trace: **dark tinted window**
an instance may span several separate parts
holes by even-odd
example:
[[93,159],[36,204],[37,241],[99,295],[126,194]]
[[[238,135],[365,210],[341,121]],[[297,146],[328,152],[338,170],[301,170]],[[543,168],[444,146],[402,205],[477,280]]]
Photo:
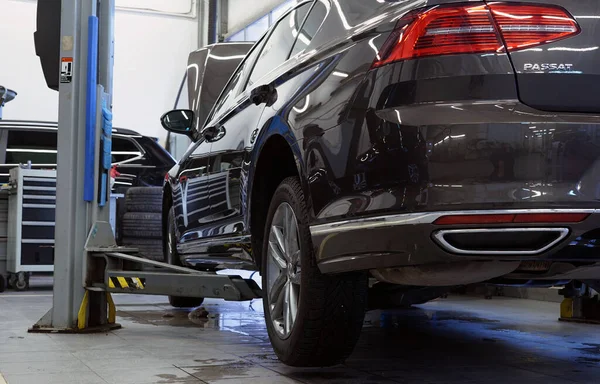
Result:
[[6,164],[26,164],[29,160],[33,164],[55,165],[57,157],[56,153],[57,145],[57,135],[56,131],[40,131],[18,130],[11,130],[8,135],[6,159]]
[[238,69],[234,74],[215,105],[214,112],[209,119],[220,115],[226,108],[230,106],[230,101],[234,100],[239,93],[239,88],[237,87],[242,79],[246,78],[250,69],[255,61],[266,39],[261,39],[253,48]]
[[320,1],[318,1],[313,8],[310,13],[303,26],[301,31],[295,32],[298,36],[293,49],[292,48],[291,57],[305,50],[312,40],[322,24],[327,14],[327,7]]
[[298,34],[298,30],[310,8],[311,4],[304,4],[298,8],[294,9],[275,26],[262,51],[250,76],[248,86],[250,86],[260,79],[269,72],[287,60],[292,48]]
[[139,149],[131,139],[129,139],[117,136],[112,136],[112,163],[120,163],[141,156],[142,154]]
[[233,76],[226,88],[224,89],[220,99],[218,101],[215,106],[215,110],[218,114],[222,108],[231,100],[235,98],[234,92],[238,85],[242,75],[242,70],[238,70]]

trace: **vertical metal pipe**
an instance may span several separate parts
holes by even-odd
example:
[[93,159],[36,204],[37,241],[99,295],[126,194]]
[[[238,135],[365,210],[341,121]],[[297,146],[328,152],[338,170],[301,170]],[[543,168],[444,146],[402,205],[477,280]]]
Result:
[[218,15],[218,8],[219,10],[218,0],[209,0],[209,4],[208,27],[208,44],[213,44],[218,42],[218,22],[219,24]]
[[98,83],[104,87],[104,92],[111,96],[111,100],[109,108],[112,110],[113,73],[114,61],[114,43],[115,45],[114,34],[115,4],[115,0],[100,0],[99,3],[98,13],[100,21],[99,30],[99,64]]

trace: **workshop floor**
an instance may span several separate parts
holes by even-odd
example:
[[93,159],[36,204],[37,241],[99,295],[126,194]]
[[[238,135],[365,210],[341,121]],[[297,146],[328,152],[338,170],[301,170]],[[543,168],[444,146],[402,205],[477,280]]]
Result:
[[208,318],[169,307],[166,298],[122,295],[115,297],[122,329],[109,333],[88,335],[28,334],[26,329],[36,322],[52,304],[51,290],[35,290],[27,293],[0,293],[0,384],[87,384],[204,383],[243,384],[296,383],[495,383],[510,384],[598,383],[600,375],[600,326],[557,322],[558,304],[516,299],[498,298],[490,300],[454,296],[410,310],[368,314],[360,342],[353,355],[344,366],[322,369],[296,369],[287,367],[278,362],[269,344],[262,316],[262,302],[236,303],[210,300],[203,306],[208,312]]

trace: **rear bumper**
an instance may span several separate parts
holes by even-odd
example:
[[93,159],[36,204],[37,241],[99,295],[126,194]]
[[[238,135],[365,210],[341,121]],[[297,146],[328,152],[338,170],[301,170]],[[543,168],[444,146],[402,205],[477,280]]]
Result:
[[[310,228],[319,268],[324,273],[336,273],[422,265],[472,261],[556,261],[588,268],[596,262],[600,263],[600,209],[523,209],[521,210],[445,211],[387,215],[315,225]],[[589,213],[586,220],[576,223],[566,223],[447,225],[441,226],[433,223],[440,217],[449,215],[500,214],[519,214],[523,213]],[[495,250],[474,250],[467,247],[457,247],[452,238],[444,238],[444,234],[456,232],[467,233],[475,239],[483,232],[495,233],[512,232],[523,239],[534,238],[534,233],[541,233],[542,237],[523,248],[511,244],[501,245]],[[553,278],[558,275],[573,276],[572,269],[565,267],[546,277]],[[588,270],[587,275],[600,276],[600,269]],[[553,234],[546,237],[545,231]]]

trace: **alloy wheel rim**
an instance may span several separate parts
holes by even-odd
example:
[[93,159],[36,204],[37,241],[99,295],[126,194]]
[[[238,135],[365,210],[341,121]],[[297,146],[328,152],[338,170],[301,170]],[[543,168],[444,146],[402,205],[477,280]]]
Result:
[[273,218],[269,234],[269,245],[267,253],[267,296],[268,308],[273,326],[280,338],[285,339],[290,335],[296,320],[300,296],[300,281],[301,273],[299,235],[297,219],[289,203],[282,203],[277,209]]

